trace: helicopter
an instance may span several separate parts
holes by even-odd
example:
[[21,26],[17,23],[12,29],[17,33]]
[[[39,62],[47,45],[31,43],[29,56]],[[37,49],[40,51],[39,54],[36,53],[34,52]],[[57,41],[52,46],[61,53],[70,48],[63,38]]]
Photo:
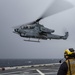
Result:
[[[48,28],[43,25],[42,25],[38,22],[40,22],[40,20],[44,19],[44,18],[55,14],[63,11],[69,9],[73,7],[73,5],[67,1],[65,0],[54,0],[47,10],[45,11],[41,17],[34,21],[26,24],[21,24],[23,25],[18,26],[15,28],[14,29],[14,33],[16,33],[20,35],[20,36],[25,38],[29,38],[30,39],[26,40],[23,41],[37,42],[41,42],[39,40],[42,39],[44,40],[51,39],[49,40],[54,39],[58,40],[61,39],[66,40],[68,38],[69,34],[69,32],[65,32],[65,34],[63,36],[61,35],[52,34],[56,31],[52,29],[50,29]],[[36,39],[38,39],[38,41],[31,40],[30,38]]]

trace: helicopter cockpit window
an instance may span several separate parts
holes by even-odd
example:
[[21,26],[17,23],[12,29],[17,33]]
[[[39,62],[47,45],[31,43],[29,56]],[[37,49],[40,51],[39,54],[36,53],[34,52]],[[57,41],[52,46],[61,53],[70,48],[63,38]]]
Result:
[[25,28],[23,27],[25,26],[20,26],[21,29]]
[[34,29],[34,26],[29,25],[28,28],[29,29]]
[[21,29],[34,29],[34,26],[21,26]]
[[21,29],[28,29],[28,27],[26,26],[21,26]]

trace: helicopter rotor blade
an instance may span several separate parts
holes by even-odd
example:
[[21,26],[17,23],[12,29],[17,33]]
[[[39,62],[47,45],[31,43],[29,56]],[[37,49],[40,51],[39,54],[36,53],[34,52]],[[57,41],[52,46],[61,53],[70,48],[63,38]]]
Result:
[[46,9],[45,11],[41,17],[43,18],[56,14],[69,9],[73,7],[73,5],[67,0],[55,0],[51,3],[53,4],[50,4],[48,8],[47,7],[47,11]]
[[14,27],[14,28],[18,28],[18,27],[27,25],[29,25],[27,24],[32,25],[38,22],[42,19],[49,16],[53,15],[58,13],[69,9],[73,7],[73,5],[67,0],[52,0],[52,2],[47,9],[48,10],[44,10],[46,11],[42,14],[43,15],[36,20],[32,22],[24,24]]
[[55,14],[56,14],[69,9],[73,7],[73,5],[67,0],[52,0],[52,2],[45,11],[40,18],[39,17],[36,21],[32,22],[32,24],[36,24],[35,23],[40,21],[42,19],[46,17],[51,16]]

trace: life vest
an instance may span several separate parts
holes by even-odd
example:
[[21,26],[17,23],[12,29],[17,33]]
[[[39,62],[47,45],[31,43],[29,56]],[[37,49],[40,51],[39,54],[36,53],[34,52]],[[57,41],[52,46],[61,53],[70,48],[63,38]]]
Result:
[[75,75],[75,59],[70,59],[66,60],[66,62],[68,67],[68,71],[66,75]]

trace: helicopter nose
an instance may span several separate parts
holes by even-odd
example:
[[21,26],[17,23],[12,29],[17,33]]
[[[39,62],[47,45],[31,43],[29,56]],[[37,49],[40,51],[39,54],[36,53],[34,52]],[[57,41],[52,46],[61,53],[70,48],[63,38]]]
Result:
[[18,32],[18,28],[17,28],[13,30],[16,32]]
[[14,28],[14,33],[18,32],[19,29],[17,27],[15,30]]

